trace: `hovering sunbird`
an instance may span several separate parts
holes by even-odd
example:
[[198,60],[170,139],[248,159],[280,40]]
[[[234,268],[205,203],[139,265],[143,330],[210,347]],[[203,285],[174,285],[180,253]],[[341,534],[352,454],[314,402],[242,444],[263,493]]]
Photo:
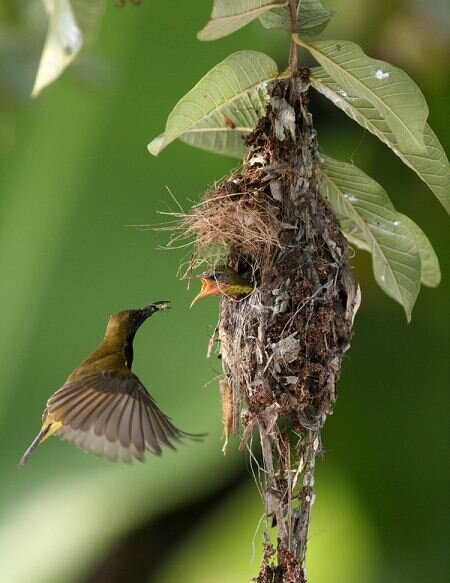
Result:
[[175,449],[173,443],[185,437],[203,437],[179,430],[158,407],[139,379],[131,370],[133,358],[133,341],[138,328],[154,313],[169,308],[169,301],[159,301],[142,308],[122,311],[110,317],[103,340],[97,349],[84,360],[69,376],[63,386],[50,397],[42,417],[42,428],[19,462],[19,466],[24,465],[31,454],[41,442],[54,435],[72,443],[81,449],[97,456],[105,456],[112,462],[119,458],[130,464],[133,457],[143,462],[146,450],[160,456],[163,446]]

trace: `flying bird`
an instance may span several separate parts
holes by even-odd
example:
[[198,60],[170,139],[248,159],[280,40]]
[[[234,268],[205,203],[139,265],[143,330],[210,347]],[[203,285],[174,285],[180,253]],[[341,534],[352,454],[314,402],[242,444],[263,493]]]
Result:
[[191,303],[191,307],[200,299],[210,295],[223,295],[237,299],[244,297],[250,294],[254,291],[254,287],[250,281],[228,266],[220,265],[209,271],[206,271],[196,277],[201,281],[202,285],[200,291]]
[[119,458],[131,464],[133,457],[143,462],[146,450],[160,456],[163,446],[175,449],[173,443],[179,441],[184,437],[198,438],[203,436],[184,432],[175,427],[171,421],[158,407],[139,379],[131,370],[133,358],[133,341],[138,328],[154,313],[169,308],[169,301],[159,301],[142,308],[122,311],[110,317],[103,340],[97,349],[84,360],[69,376],[63,386],[48,399],[42,418],[42,428],[19,462],[19,466],[24,465],[31,454],[41,442],[54,435],[72,443],[81,449],[97,456],[105,456],[113,462]]

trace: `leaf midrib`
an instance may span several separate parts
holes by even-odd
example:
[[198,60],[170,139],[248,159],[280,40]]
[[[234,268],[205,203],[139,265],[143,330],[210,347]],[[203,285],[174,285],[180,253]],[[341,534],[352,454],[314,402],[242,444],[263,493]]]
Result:
[[281,2],[275,2],[263,6],[261,5],[257,8],[252,9],[226,16],[216,16],[212,13],[211,18],[207,25],[212,22],[219,20],[224,20],[228,19],[237,18],[247,15],[252,15],[262,11],[268,11],[273,9],[280,8],[287,6],[290,0],[285,0]]
[[[397,142],[389,139],[384,132],[377,127],[374,122],[373,122],[366,117],[353,105],[351,101],[331,88],[316,77],[312,76],[313,86],[315,84],[324,88],[335,96],[344,101],[352,111],[356,117],[360,117],[364,120],[364,124],[370,132],[375,135],[384,143],[412,170],[417,173],[415,168],[408,159],[407,156],[413,156],[425,160],[429,159],[427,156],[418,154],[419,153],[406,155],[402,152]],[[428,175],[435,176],[435,173],[427,174],[424,172],[420,172],[424,175]],[[388,126],[389,130],[393,137],[396,136]],[[367,103],[373,108],[378,111],[369,101]],[[425,145],[425,152],[430,146]],[[362,97],[358,97],[358,99],[365,99]],[[382,121],[386,123],[383,117]]]
[[[424,144],[423,148],[420,143],[412,133],[409,128],[397,114],[389,107],[375,93],[360,80],[349,71],[336,62],[331,59],[321,51],[314,46],[300,39],[299,35],[293,35],[294,41],[308,50],[314,55],[314,52],[318,53],[323,56],[328,63],[344,71],[358,84],[374,95],[377,102],[381,103],[384,108],[389,110],[394,117],[398,120],[401,126],[406,128],[407,134],[411,136],[414,142],[419,147],[419,151],[427,148]],[[382,113],[377,107],[376,109]],[[369,65],[365,65],[367,68]]]
[[[269,83],[280,77],[278,73],[275,75],[264,79],[252,84],[245,89],[236,94],[229,100],[216,103],[215,107],[205,114],[203,118],[200,118],[194,121],[187,116],[184,116],[191,121],[191,125],[186,127],[181,133],[177,131],[175,136],[170,140],[172,141],[182,134],[192,130],[191,128],[201,121],[219,110],[226,105],[230,105],[237,100],[241,98],[259,86],[265,83]],[[169,117],[168,120],[173,119],[177,116],[182,117],[182,115],[175,111],[179,104],[184,104],[182,99],[176,105]],[[190,91],[203,91],[195,87]],[[169,144],[164,140],[164,147]],[[168,129],[165,134],[170,133]]]
[[381,254],[393,280],[394,280],[397,292],[401,298],[405,298],[398,283],[394,272],[391,267],[389,262],[385,258],[382,247],[372,233],[371,230],[362,217],[356,211],[351,203],[347,201],[343,195],[341,190],[337,183],[333,181],[326,171],[321,171],[322,175],[329,184],[335,189],[343,203],[345,208],[351,212],[347,213],[370,238],[375,246]]

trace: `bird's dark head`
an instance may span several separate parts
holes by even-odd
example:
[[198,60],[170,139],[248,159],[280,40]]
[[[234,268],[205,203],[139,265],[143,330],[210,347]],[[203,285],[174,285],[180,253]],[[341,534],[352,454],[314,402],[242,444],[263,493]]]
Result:
[[158,301],[141,308],[122,311],[110,317],[105,334],[104,342],[110,348],[123,351],[126,366],[131,369],[133,358],[133,342],[136,332],[143,322],[153,314],[159,311],[164,311],[170,307],[169,301]]
[[133,338],[136,332],[145,320],[158,311],[165,310],[170,307],[170,302],[166,301],[158,301],[141,308],[124,310],[110,317],[107,325],[106,336],[115,336],[127,338]]
[[204,272],[197,277],[201,282],[202,286],[200,291],[191,303],[191,307],[201,298],[211,295],[224,295],[235,298],[240,298],[251,293],[254,288],[250,281],[228,266],[220,265],[211,270]]

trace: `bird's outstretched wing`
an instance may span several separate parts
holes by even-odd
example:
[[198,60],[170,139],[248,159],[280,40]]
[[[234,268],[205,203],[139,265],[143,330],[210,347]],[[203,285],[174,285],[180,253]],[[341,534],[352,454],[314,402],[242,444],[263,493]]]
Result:
[[138,378],[134,374],[122,375],[112,370],[106,370],[81,379],[68,382],[48,400],[44,418],[44,426],[46,418],[60,427],[53,433],[84,450],[114,461],[120,458],[129,464],[134,457],[143,462],[145,450],[160,456],[162,445],[174,449],[173,442],[190,435],[175,427],[170,420],[158,407]]

